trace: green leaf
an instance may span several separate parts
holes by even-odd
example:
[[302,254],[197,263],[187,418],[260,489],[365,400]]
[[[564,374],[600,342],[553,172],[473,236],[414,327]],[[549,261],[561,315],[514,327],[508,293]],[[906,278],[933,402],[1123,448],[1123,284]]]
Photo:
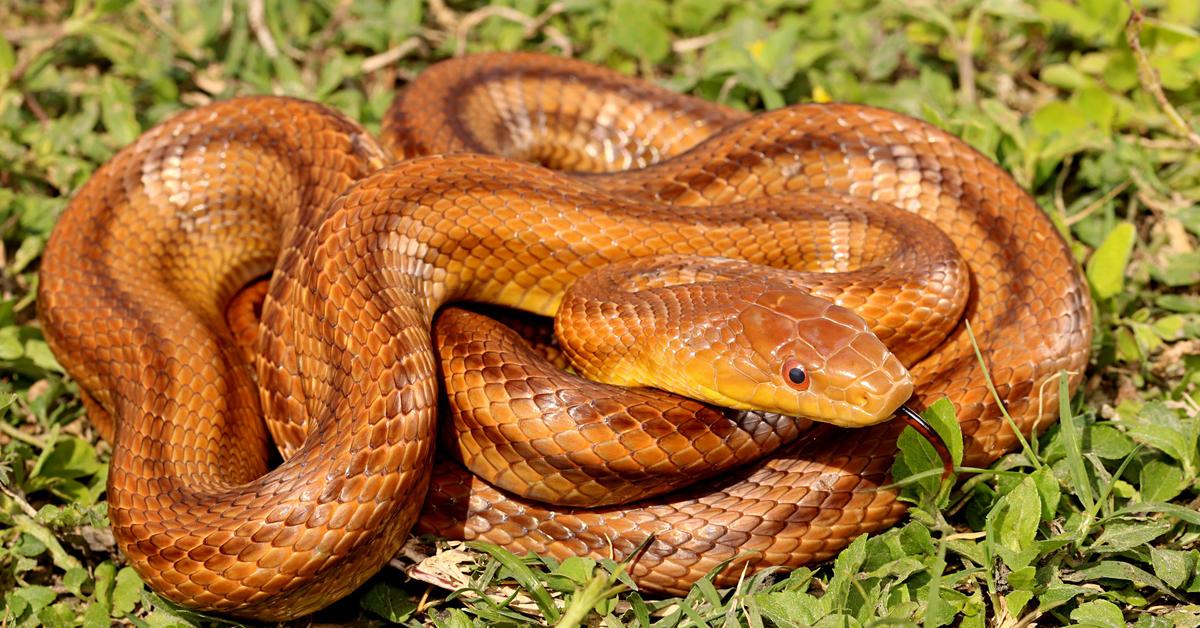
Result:
[[836,557],[834,565],[834,576],[830,579],[826,593],[819,599],[826,613],[841,612],[847,610],[847,603],[851,585],[866,559],[866,554],[868,535],[860,535]]
[[771,593],[757,593],[754,598],[762,613],[769,619],[779,626],[801,625],[812,625],[825,615],[820,600],[806,593],[795,591],[783,591]]
[[671,22],[682,31],[689,33],[698,33],[710,25],[715,18],[726,8],[727,4],[724,0],[680,0],[670,3]]
[[63,478],[76,478],[95,474],[101,466],[93,446],[88,442],[78,438],[66,438],[57,442],[52,451],[35,471],[35,475]]
[[905,487],[904,494],[914,502],[922,503],[937,495],[941,483],[939,475],[930,472],[942,469],[943,463],[936,450],[929,441],[909,425],[902,432],[897,441],[898,454],[893,462],[892,475],[897,482],[906,481],[918,474],[926,474],[913,485]]
[[16,360],[22,357],[24,352],[23,346],[19,336],[19,328],[15,326],[0,328],[0,360]]
[[11,76],[11,72],[15,64],[15,55],[11,45],[6,38],[0,38],[0,90],[2,90],[7,86]]
[[1180,494],[1186,486],[1182,469],[1177,465],[1157,460],[1151,460],[1142,467],[1139,477],[1139,491],[1143,502],[1168,502]]
[[1090,452],[1102,458],[1110,460],[1119,460],[1125,458],[1136,446],[1131,439],[1111,425],[1105,424],[1092,425],[1087,431],[1086,440]]
[[1186,584],[1188,578],[1194,571],[1196,567],[1196,551],[1189,552],[1150,547],[1151,559],[1155,574],[1171,587],[1179,588]]
[[89,575],[86,569],[79,567],[73,567],[65,571],[63,578],[63,585],[74,595],[78,597],[82,597],[82,587],[89,579]]
[[1084,587],[1066,584],[1059,582],[1053,582],[1038,596],[1039,604],[1039,610],[1046,611],[1064,604],[1072,600],[1078,596],[1092,593],[1092,590]]
[[1005,595],[1006,605],[1010,612],[1016,615],[1021,615],[1026,605],[1033,599],[1034,595],[1032,591],[1021,590],[1017,590]]
[[403,589],[381,582],[370,587],[360,600],[359,604],[362,608],[372,612],[386,620],[393,623],[400,623],[406,621],[418,607]]
[[1103,299],[1111,298],[1121,292],[1124,286],[1125,269],[1128,263],[1136,236],[1136,230],[1131,223],[1121,222],[1109,233],[1088,262],[1086,273],[1092,288],[1098,298]]
[[1051,467],[1043,466],[1032,473],[1030,477],[1036,485],[1041,505],[1041,519],[1047,521],[1053,520],[1058,508],[1061,497],[1061,490],[1058,480],[1054,475]]
[[114,587],[112,593],[112,599],[111,616],[118,618],[124,617],[133,611],[144,589],[144,584],[136,572],[130,567],[123,567],[117,573]]
[[[1169,586],[1159,578],[1129,563],[1116,560],[1106,560],[1079,570],[1069,578],[1072,581],[1084,581],[1104,578],[1128,581],[1139,586],[1149,585],[1164,593],[1171,593]],[[1069,579],[1064,575],[1064,581]]]
[[1167,503],[1137,503],[1126,506],[1115,512],[1113,516],[1119,516],[1127,514],[1160,513],[1171,516],[1195,525],[1200,525],[1200,512],[1183,506]]
[[475,550],[485,552],[502,565],[505,569],[532,598],[539,608],[549,621],[557,621],[559,612],[549,593],[530,568],[510,552],[499,547],[490,544],[474,542],[468,542],[467,546]]
[[[573,585],[582,585],[590,580],[596,568],[596,564],[594,560],[589,559],[576,556],[569,556],[553,571],[553,575],[561,576],[566,579]],[[572,587],[563,590],[567,591],[574,590],[575,586],[571,586]]]
[[474,628],[475,624],[471,620],[469,616],[461,610],[456,608],[450,608],[442,625],[448,628]]
[[1034,548],[1034,542],[1040,521],[1042,506],[1036,483],[1032,478],[1027,476],[1008,493],[1002,497],[987,518],[988,522],[988,536],[995,541],[995,547],[1001,558],[1013,570],[1019,569],[1027,565],[1036,555]]
[[[904,482],[919,474],[923,475],[912,485],[906,486],[903,493],[906,499],[922,504],[931,504],[937,507],[944,507],[949,493],[941,493],[944,464],[942,457],[932,443],[910,426],[904,429],[896,443],[900,452],[893,463],[892,476],[898,482]],[[946,397],[936,400],[922,415],[948,449],[952,463],[956,466],[962,465],[963,443],[961,429],[956,418],[953,404]],[[939,502],[933,503],[934,498],[940,498]]]
[[1165,265],[1157,265],[1150,268],[1151,275],[1158,281],[1170,287],[1190,286],[1200,281],[1200,252],[1192,251],[1181,253],[1176,253],[1169,256]]
[[954,465],[959,467],[962,463],[963,453],[963,440],[961,427],[957,419],[953,403],[946,396],[936,400],[922,414],[942,439],[949,451]]
[[39,256],[44,248],[45,241],[42,237],[32,236],[24,239],[5,268],[5,274],[11,277],[19,274],[34,260]]
[[52,371],[61,373],[65,372],[54,356],[47,343],[42,339],[31,338],[25,342],[23,349],[24,354],[34,365],[47,371]]
[[1171,530],[1174,526],[1174,522],[1160,520],[1150,521],[1120,522],[1113,522],[1106,525],[1091,548],[1096,551],[1111,552],[1119,552],[1143,546],[1153,540]]
[[1116,105],[1113,98],[1106,90],[1093,86],[1087,86],[1075,93],[1072,97],[1073,104],[1083,113],[1086,118],[1106,134],[1110,133],[1116,114]]
[[146,628],[192,628],[199,623],[191,621],[184,615],[166,607],[158,607],[153,610],[145,619]]
[[1042,136],[1050,137],[1061,135],[1076,134],[1087,127],[1087,119],[1083,112],[1070,103],[1052,100],[1048,102],[1034,113],[1031,120],[1033,129]]
[[1066,454],[1066,461],[1072,486],[1087,512],[1093,512],[1095,505],[1095,498],[1091,479],[1087,472],[1082,453],[1080,419],[1070,409],[1070,392],[1068,388],[1068,376],[1064,373],[1059,374],[1059,419],[1060,433]]
[[1194,418],[1182,419],[1179,414],[1157,400],[1144,405],[1142,410],[1124,421],[1128,426],[1128,434],[1136,441],[1163,451],[1184,466],[1185,477],[1195,477],[1197,469],[1197,442],[1200,435],[1200,421]]
[[1050,85],[1069,90],[1079,89],[1093,82],[1093,79],[1070,64],[1062,63],[1051,63],[1042,68],[1040,75],[1040,80]]
[[99,0],[96,4],[96,13],[98,17],[119,12],[126,7],[132,4],[133,0]]
[[38,585],[26,585],[11,591],[10,607],[17,615],[35,614],[50,604],[58,597],[50,587]]
[[944,590],[942,584],[945,578],[947,544],[943,542],[938,546],[931,563],[928,567],[929,582],[925,596],[926,610],[926,617],[925,626],[929,627],[946,625],[952,622],[957,614],[947,599],[952,594]]
[[46,628],[73,628],[75,625],[75,618],[76,614],[75,610],[71,605],[64,601],[60,601],[39,611],[37,615],[40,624]]
[[1094,600],[1083,604],[1071,612],[1070,616],[1081,626],[1092,626],[1104,628],[1124,628],[1126,625],[1124,617],[1116,605],[1106,600]]
[[656,0],[617,0],[613,3],[609,21],[609,36],[613,44],[628,54],[652,62],[658,62],[664,59],[670,51],[670,34],[662,22],[665,12],[663,4]]
[[131,93],[127,85],[123,82],[110,75],[106,75],[101,82],[100,100],[101,108],[101,118],[105,127],[113,138],[114,143],[122,146],[131,143],[141,131],[140,126],[135,118]]
[[[95,584],[94,591],[94,605],[107,608],[111,608],[111,595],[116,573],[116,566],[110,561],[105,561],[96,566],[94,573]],[[109,614],[106,610],[105,615],[106,621]]]

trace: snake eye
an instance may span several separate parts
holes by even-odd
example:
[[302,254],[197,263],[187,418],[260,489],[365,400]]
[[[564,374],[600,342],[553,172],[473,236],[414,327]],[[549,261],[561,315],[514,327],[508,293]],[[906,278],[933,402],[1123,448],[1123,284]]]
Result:
[[784,376],[791,385],[799,390],[804,390],[808,388],[809,380],[806,372],[798,360],[791,358],[784,362],[782,370]]

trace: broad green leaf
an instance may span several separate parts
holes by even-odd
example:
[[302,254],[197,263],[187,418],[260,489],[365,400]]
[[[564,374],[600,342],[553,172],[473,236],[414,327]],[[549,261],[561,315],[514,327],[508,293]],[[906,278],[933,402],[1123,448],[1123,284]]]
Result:
[[76,612],[72,605],[65,601],[60,601],[43,609],[36,614],[40,625],[46,628],[73,628],[76,624],[75,620]]
[[795,591],[783,591],[771,593],[757,593],[754,598],[762,613],[769,619],[779,626],[795,625],[813,625],[826,614],[819,599],[806,593]]
[[103,609],[103,618],[105,622],[109,621],[113,585],[115,581],[116,567],[111,561],[104,561],[94,568],[94,597],[90,607]]
[[1150,548],[1151,558],[1155,574],[1171,587],[1179,588],[1186,584],[1189,576],[1193,574],[1196,567],[1196,562],[1197,551],[1188,552],[1176,550],[1164,549],[1152,546]]
[[50,587],[38,585],[24,585],[10,592],[10,607],[17,615],[34,614],[46,607],[56,599],[57,595]]
[[105,127],[112,137],[115,144],[122,146],[129,144],[137,137],[141,129],[134,115],[134,105],[132,95],[127,85],[118,79],[110,75],[101,80],[100,93],[101,115]]
[[609,22],[609,35],[614,45],[632,56],[643,58],[650,62],[658,62],[664,59],[670,51],[670,34],[661,21],[666,9],[659,0],[616,0],[612,6]]
[[1083,112],[1070,103],[1059,101],[1049,101],[1034,113],[1031,119],[1032,127],[1040,136],[1049,137],[1076,134],[1087,127],[1087,119]]
[[381,582],[370,587],[360,600],[360,606],[393,623],[400,623],[406,621],[418,607],[403,589]]
[[176,613],[173,609],[169,609],[165,607],[158,607],[145,618],[145,623],[148,628],[193,628],[196,624],[180,614]]
[[957,419],[954,406],[948,398],[943,397],[936,400],[922,414],[942,439],[951,454],[951,458],[955,466],[962,465],[963,449],[963,440],[961,427]]
[[12,258],[4,269],[6,274],[11,277],[21,273],[33,261],[41,254],[45,243],[44,239],[36,236],[31,236],[23,240],[17,250],[13,253]]
[[82,587],[89,579],[89,575],[86,569],[79,567],[73,567],[66,570],[63,579],[63,585],[74,595],[78,597],[82,597]]
[[43,340],[35,338],[31,338],[25,342],[23,349],[24,354],[34,365],[47,371],[61,372],[65,372],[54,356],[47,343]]
[[980,104],[981,109],[1016,145],[1019,150],[1024,152],[1026,145],[1026,133],[1021,124],[1020,116],[1001,102],[994,99],[984,99]]
[[1116,114],[1116,104],[1108,91],[1094,86],[1088,86],[1076,92],[1072,98],[1072,103],[1083,113],[1086,118],[1106,134],[1110,133]]
[[834,563],[834,574],[829,582],[827,591],[820,599],[825,613],[841,612],[847,610],[847,602],[850,589],[866,558],[866,552],[868,536],[863,534],[857,538],[838,555]]
[[1083,604],[1071,612],[1070,616],[1081,626],[1105,628],[1122,628],[1126,626],[1125,620],[1119,608],[1114,604],[1106,600],[1094,600]]
[[1114,522],[1107,524],[1092,546],[1093,550],[1107,552],[1119,552],[1143,546],[1153,540],[1171,530],[1174,526],[1174,522],[1160,520],[1150,521]]
[[1110,298],[1121,292],[1124,286],[1125,269],[1128,263],[1136,236],[1136,231],[1133,225],[1127,222],[1121,222],[1112,230],[1093,254],[1087,265],[1087,276],[1094,292],[1100,300]]
[[1197,441],[1200,434],[1200,421],[1194,417],[1186,419],[1181,418],[1178,413],[1161,402],[1155,401],[1146,404],[1141,411],[1124,421],[1128,424],[1128,434],[1136,441],[1160,450],[1169,455],[1184,466],[1185,477],[1194,477],[1197,469]]
[[1042,510],[1041,501],[1036,484],[1032,478],[1026,477],[1013,490],[1003,497],[997,510],[1003,513],[1001,517],[996,523],[998,545],[1010,551],[1002,554],[1010,568],[1017,569],[1026,566],[1018,556],[1032,547],[1040,520]]
[[1092,83],[1093,79],[1070,64],[1064,63],[1053,63],[1041,68],[1040,79],[1047,84],[1064,89],[1073,90],[1081,88]]
[[1162,513],[1179,519],[1195,525],[1200,525],[1200,513],[1194,509],[1179,505],[1164,503],[1134,503],[1119,510],[1113,514],[1117,516],[1128,514],[1155,513]]
[[1037,488],[1041,506],[1041,520],[1049,521],[1053,519],[1061,499],[1061,489],[1057,479],[1054,475],[1051,467],[1043,466],[1033,472],[1030,476]]
[[1093,593],[1090,589],[1084,587],[1066,584],[1056,581],[1048,585],[1045,590],[1038,596],[1039,604],[1039,610],[1046,611],[1066,603],[1078,596]]
[[19,328],[15,326],[0,328],[0,360],[16,360],[22,357],[24,353],[24,349],[19,337]]
[[1164,266],[1155,266],[1150,269],[1151,275],[1158,281],[1170,287],[1190,286],[1200,282],[1200,253],[1194,251],[1172,254]]
[[15,64],[16,58],[12,47],[6,38],[0,38],[0,90],[6,87],[10,79],[11,72]]
[[117,573],[114,587],[112,593],[112,604],[111,613],[113,617],[124,617],[133,611],[144,589],[144,584],[136,572],[130,567],[123,567]]
[[[1080,570],[1071,576],[1072,581],[1083,581],[1103,578],[1123,580],[1142,586],[1149,585],[1164,593],[1170,593],[1170,587],[1159,578],[1127,562],[1116,560],[1105,560]],[[1064,580],[1069,579],[1064,575]]]
[[448,628],[474,628],[475,625],[467,614],[458,608],[450,608],[447,614],[444,625]]
[[109,14],[116,13],[120,11],[131,4],[134,0],[99,0],[96,4],[96,12],[98,17]]
[[75,478],[95,474],[100,468],[100,464],[93,446],[88,442],[78,438],[66,438],[56,443],[52,451],[35,471],[37,475],[62,478]]
[[910,426],[904,429],[897,441],[897,447],[900,452],[893,463],[892,476],[898,482],[907,480],[917,474],[925,473],[912,487],[906,486],[904,493],[915,502],[922,503],[936,495],[941,484],[939,471],[944,467],[942,461],[933,445]]
[[1143,502],[1167,502],[1179,495],[1186,486],[1182,469],[1177,465],[1157,460],[1151,460],[1142,467],[1139,477],[1139,491]]
[[564,560],[553,573],[564,577],[576,584],[582,584],[590,580],[596,568],[596,564],[593,560],[575,556],[571,556]]
[[681,31],[692,34],[696,34],[709,27],[712,22],[727,6],[727,2],[720,0],[680,0],[670,3],[671,8],[670,13],[672,23]]
[[1006,607],[1013,613],[1018,616],[1023,614],[1023,610],[1028,603],[1032,600],[1034,595],[1032,591],[1022,590],[1017,590],[1005,595]]
[[1129,437],[1125,435],[1111,425],[1105,424],[1092,425],[1087,431],[1085,441],[1091,453],[1108,460],[1119,460],[1125,458],[1136,446]]

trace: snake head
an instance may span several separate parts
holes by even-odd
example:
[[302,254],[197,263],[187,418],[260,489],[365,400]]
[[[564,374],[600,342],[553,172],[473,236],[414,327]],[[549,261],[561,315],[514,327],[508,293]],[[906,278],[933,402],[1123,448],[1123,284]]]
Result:
[[678,360],[689,363],[682,369],[704,401],[744,410],[757,410],[807,418],[846,427],[859,427],[886,421],[913,393],[913,379],[898,358],[870,331],[864,320],[852,311],[799,290],[769,288],[746,300],[734,313],[704,318],[702,333],[687,333],[691,338],[706,338],[702,346],[697,343]]

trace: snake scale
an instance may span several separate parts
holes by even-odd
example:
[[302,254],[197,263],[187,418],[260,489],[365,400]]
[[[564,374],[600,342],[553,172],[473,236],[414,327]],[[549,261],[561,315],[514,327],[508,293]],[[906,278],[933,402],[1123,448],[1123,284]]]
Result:
[[[624,558],[653,536],[630,570],[642,588],[678,593],[723,561],[738,558],[716,578],[734,582],[743,568],[792,567],[831,556],[856,536],[896,523],[905,510],[886,486],[901,422],[886,422],[852,431],[827,426],[800,428],[764,459],[633,504],[550,506],[495,489],[434,450],[440,368],[463,400],[477,399],[530,421],[541,400],[566,396],[531,366],[494,362],[516,339],[481,329],[462,346],[488,349],[488,359],[435,353],[430,329],[438,306],[457,300],[485,301],[553,315],[566,287],[584,272],[611,262],[658,253],[716,255],[758,261],[772,245],[750,223],[721,217],[728,203],[843,198],[833,204],[892,206],[929,220],[946,234],[970,270],[964,309],[999,394],[1022,431],[1051,422],[1058,387],[1041,385],[1066,370],[1073,391],[1088,360],[1092,327],[1090,299],[1068,247],[1040,208],[1002,169],[954,137],[921,121],[870,106],[800,105],[751,116],[575,61],[525,54],[462,57],[433,66],[396,97],[378,143],[356,123],[318,104],[280,97],[239,97],[181,113],[147,132],[96,172],[69,204],[48,242],[41,270],[38,306],[50,346],[79,384],[92,420],[114,448],[107,492],[112,526],[122,552],[153,590],[183,605],[247,617],[282,619],[312,612],[351,592],[390,558],[412,530],[500,544],[515,552]],[[945,340],[909,367],[919,408],[945,395],[954,403],[966,440],[965,465],[985,465],[1016,444],[988,391],[962,322],[952,320]],[[256,364],[249,364],[228,324],[226,308],[243,286],[270,273],[272,282],[262,305]],[[550,450],[579,440],[550,432],[536,438],[542,456],[574,455]],[[864,233],[847,223],[822,235],[853,242]],[[862,297],[883,307],[906,287]],[[921,311],[883,313],[896,322],[923,320]],[[593,174],[561,174],[524,161]],[[286,460],[269,469],[276,445]],[[607,448],[593,444],[590,456],[603,459]]]

